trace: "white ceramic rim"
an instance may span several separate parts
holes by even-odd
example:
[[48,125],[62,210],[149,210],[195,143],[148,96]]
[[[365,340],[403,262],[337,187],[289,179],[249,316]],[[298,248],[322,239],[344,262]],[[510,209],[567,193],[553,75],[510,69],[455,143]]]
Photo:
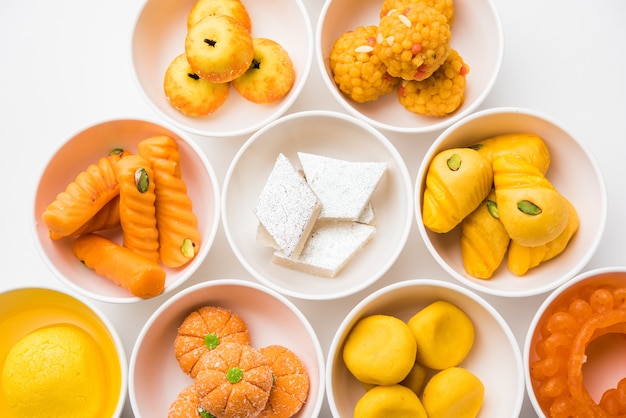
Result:
[[109,333],[116,349],[116,353],[119,359],[121,373],[120,392],[114,415],[117,417],[121,416],[128,394],[128,364],[125,349],[123,344],[116,329],[106,316],[93,304],[83,296],[79,294],[74,294],[67,292],[48,286],[30,286],[28,287],[13,287],[0,292],[0,294],[7,294],[31,290],[36,291],[45,291],[62,295],[74,299],[94,313],[103,324]]
[[319,70],[323,81],[328,90],[340,106],[352,115],[363,120],[377,128],[389,131],[403,133],[427,133],[443,129],[449,126],[470,114],[482,104],[486,98],[491,92],[499,75],[504,56],[504,33],[502,21],[494,1],[492,0],[486,0],[489,4],[496,20],[497,32],[497,37],[500,41],[498,46],[497,57],[497,65],[484,90],[470,106],[440,122],[425,127],[411,128],[404,128],[387,124],[373,119],[359,112],[351,106],[347,99],[338,89],[333,80],[328,77],[323,56],[321,43],[323,23],[331,3],[337,0],[326,0],[322,8],[317,24],[315,36],[315,52]]
[[[440,134],[427,151],[419,168],[414,187],[414,209],[417,226],[421,237],[432,256],[444,270],[458,281],[475,290],[496,296],[507,297],[524,297],[538,295],[552,290],[571,279],[583,269],[594,255],[601,241],[604,231],[608,214],[608,200],[606,186],[601,169],[590,149],[581,141],[566,130],[563,126],[547,115],[537,111],[519,107],[497,107],[478,111],[455,123]],[[590,244],[590,250],[571,268],[569,273],[544,286],[526,291],[500,291],[481,286],[477,283],[468,279],[451,268],[438,253],[430,240],[426,238],[428,234],[422,221],[420,199],[421,184],[418,179],[423,178],[428,163],[433,157],[441,141],[460,126],[479,118],[489,115],[499,113],[519,113],[546,120],[570,136],[588,156],[591,163],[600,180],[600,191],[602,212],[597,214],[600,220],[601,229]]]
[[332,379],[332,360],[336,353],[342,336],[355,317],[360,314],[366,306],[374,300],[381,296],[394,291],[398,289],[415,286],[431,286],[444,288],[458,293],[471,299],[480,305],[492,315],[502,329],[513,350],[517,375],[518,385],[521,389],[516,398],[515,404],[511,405],[512,417],[517,417],[522,409],[524,398],[524,379],[522,355],[516,339],[508,324],[500,314],[490,303],[480,296],[460,285],[439,280],[433,279],[413,279],[404,281],[397,282],[382,288],[370,294],[355,306],[351,310],[347,315],[338,328],[330,344],[326,362],[326,381],[327,399],[333,416],[338,417],[340,416],[333,398],[329,395],[332,391],[333,386]]
[[[233,159],[229,167],[223,184],[222,203],[222,221],[226,237],[237,258],[247,271],[260,282],[273,289],[287,296],[308,300],[329,300],[336,299],[351,295],[371,285],[381,278],[393,265],[406,245],[414,217],[412,208],[413,200],[410,196],[412,192],[412,182],[404,160],[395,147],[380,131],[355,117],[334,111],[320,110],[307,110],[286,115],[274,121],[258,131],[249,138],[239,150]],[[276,125],[292,119],[306,117],[319,117],[323,117],[340,119],[354,124],[376,137],[398,163],[399,173],[406,188],[404,193],[409,193],[407,201],[407,217],[401,239],[396,242],[396,250],[392,255],[370,279],[362,281],[360,285],[344,291],[325,295],[312,295],[283,288],[257,272],[245,259],[237,246],[228,226],[229,222],[226,207],[226,190],[236,166],[242,155],[260,135],[271,129]]]
[[[324,356],[318,336],[309,321],[296,305],[278,292],[256,283],[239,279],[219,279],[200,283],[189,287],[179,292],[173,296],[156,309],[143,326],[137,338],[131,354],[129,368],[129,382],[135,374],[137,354],[139,347],[138,343],[144,339],[150,328],[162,313],[179,300],[200,289],[205,289],[224,285],[248,287],[270,295],[278,301],[288,307],[299,319],[307,331],[313,343],[316,354],[317,360],[320,366],[319,370],[317,370],[319,382],[319,394],[314,409],[314,416],[318,416],[323,404],[325,397]],[[128,387],[129,397],[132,409],[134,414],[138,414],[139,407],[136,403],[134,385],[129,383]],[[135,417],[141,418],[140,414]]]
[[[163,126],[158,122],[152,120],[135,118],[110,118],[89,124],[65,136],[65,140],[51,153],[40,169],[40,173],[37,178],[41,179],[43,174],[54,157],[66,144],[70,140],[86,130],[99,125],[121,121],[134,121],[156,125],[171,131],[177,135],[197,154],[209,176],[214,192],[214,215],[210,235],[206,237],[205,243],[196,256],[204,260],[213,245],[221,218],[220,207],[219,203],[221,199],[220,190],[216,175],[212,166],[206,155],[195,142],[189,138],[186,134],[175,128]],[[122,304],[139,302],[145,299],[133,296],[120,298],[116,297],[108,297],[87,290],[77,285],[63,275],[46,255],[37,235],[37,222],[39,222],[39,215],[35,214],[34,218],[30,223],[31,234],[41,258],[52,273],[63,283],[75,292],[101,302]],[[166,288],[162,294],[155,297],[160,297],[173,291],[184,283],[195,273],[202,263],[198,263],[187,268],[181,279]],[[31,199],[31,208],[34,208],[40,181],[38,181]]]
[[538,417],[546,418],[535,396],[531,381],[529,364],[530,358],[530,347],[535,328],[545,312],[553,301],[571,286],[595,276],[616,273],[626,273],[626,266],[608,266],[594,269],[581,273],[575,277],[560,286],[551,293],[550,293],[537,310],[529,326],[524,343],[523,353],[524,371],[524,375],[527,395]]
[[131,75],[134,83],[144,100],[148,105],[160,118],[176,128],[183,130],[189,133],[209,138],[218,138],[242,136],[250,134],[259,129],[283,115],[294,103],[300,95],[309,77],[314,56],[314,31],[308,13],[304,4],[303,0],[292,0],[298,7],[304,19],[308,39],[306,47],[308,52],[303,72],[300,77],[300,81],[295,83],[292,87],[293,91],[289,97],[285,98],[278,109],[269,117],[252,125],[243,128],[225,132],[195,129],[188,126],[167,115],[158,108],[149,98],[140,81],[133,62],[133,44],[134,30],[149,0],[146,0],[137,12],[133,21],[132,29],[129,38],[131,41],[128,50],[128,61],[131,71]]

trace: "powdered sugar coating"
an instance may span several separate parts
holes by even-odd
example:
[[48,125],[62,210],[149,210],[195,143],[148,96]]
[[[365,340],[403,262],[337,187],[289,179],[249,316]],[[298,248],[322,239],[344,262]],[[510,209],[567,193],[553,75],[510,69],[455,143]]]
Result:
[[286,156],[280,153],[258,200],[254,212],[259,220],[286,257],[298,257],[311,230],[322,208],[319,199],[305,180],[294,168]]
[[376,228],[370,225],[349,221],[340,221],[332,222],[318,221],[315,226],[298,260],[289,259],[278,251],[274,253],[274,262],[294,269],[328,277],[334,277],[356,253],[361,248],[374,237]]
[[298,155],[304,171],[306,181],[321,201],[322,207],[319,219],[357,220],[369,201],[371,195],[383,176],[387,166],[386,162],[351,162],[313,154],[299,152]]

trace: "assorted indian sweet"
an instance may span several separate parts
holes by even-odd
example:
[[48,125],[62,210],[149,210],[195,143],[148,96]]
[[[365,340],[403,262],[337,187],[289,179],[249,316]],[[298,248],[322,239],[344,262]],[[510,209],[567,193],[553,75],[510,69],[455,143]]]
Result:
[[363,317],[349,330],[342,349],[342,358],[347,369],[367,390],[355,404],[354,418],[388,416],[435,417],[476,417],[481,408],[484,398],[484,385],[478,377],[462,365],[474,344],[474,326],[470,317],[455,304],[442,300],[437,300],[420,309],[406,322],[395,316],[387,314],[374,314]]
[[251,102],[259,104],[268,104],[276,102],[286,96],[292,88],[296,77],[294,66],[289,53],[276,40],[252,35],[252,20],[244,4],[239,0],[196,0],[187,17],[187,31],[184,44],[184,51],[172,60],[166,70],[163,82],[164,93],[170,104],[176,109],[187,116],[200,117],[213,114],[228,100],[231,84],[242,97]]
[[369,199],[386,172],[386,162],[353,162],[310,153],[298,152],[301,167],[296,167],[282,152],[278,155],[254,209],[258,221],[256,241],[273,249],[272,261],[277,264],[300,271],[326,277],[335,277],[344,266],[374,237],[376,229],[374,211]]
[[257,349],[251,343],[247,324],[239,315],[224,307],[207,305],[190,312],[179,326],[174,344],[174,353],[182,371],[194,380],[175,397],[168,410],[168,418],[187,417],[239,418],[258,417],[288,418],[296,414],[307,400],[310,384],[308,372],[304,364],[296,354],[283,345],[270,345]]
[[590,344],[608,334],[626,334],[626,288],[610,285],[595,286],[587,285],[556,300],[539,323],[530,347],[530,375],[532,387],[538,403],[547,416],[556,417],[622,417],[626,412],[626,376],[618,381],[615,386],[605,391],[598,402],[594,401],[585,385],[583,368],[587,360],[586,352]]
[[105,410],[108,406],[106,382],[102,351],[89,333],[75,325],[62,323],[46,326],[32,331],[17,341],[7,353],[2,365],[2,395],[6,400],[6,405],[15,417],[52,417],[67,418],[80,416],[97,418],[112,412]]
[[487,196],[492,187],[493,181],[493,170],[490,164],[476,151],[471,148],[452,148],[438,153],[430,162],[426,176],[423,198],[422,218],[425,226],[432,231],[439,233],[449,232],[454,228],[480,204]]
[[[195,258],[201,245],[201,237],[182,173],[178,144],[173,138],[165,135],[153,135],[140,141],[136,151],[115,149],[96,163],[88,165],[44,210],[42,218],[52,240],[71,239],[72,252],[83,264],[138,297],[149,298],[161,294],[165,286],[166,272],[164,267],[177,268],[185,265]],[[121,240],[114,240],[109,233],[116,228],[121,232]]]
[[206,353],[224,342],[236,342],[242,344],[250,344],[250,338],[247,325],[240,316],[228,309],[216,306],[204,306],[193,311],[187,315],[179,327],[174,344],[175,356],[179,363],[181,370],[192,377],[196,376],[198,372],[196,366],[200,358]]
[[460,241],[463,263],[468,274],[477,278],[487,279],[491,277],[503,261],[509,248],[510,238],[499,217],[497,207],[495,191],[493,188],[487,197],[476,209],[463,219],[461,226],[461,236]]
[[396,90],[399,103],[410,112],[425,116],[442,117],[453,113],[464,103],[466,79],[470,69],[459,53],[450,46],[454,9],[453,0],[383,0],[378,22],[359,26],[342,34],[334,42],[330,52],[329,65],[334,81],[341,92],[349,98],[359,103],[371,102]]
[[465,148],[455,148],[442,151],[435,155],[427,170],[423,195],[422,220],[426,228],[437,233],[446,233],[460,226],[460,247],[465,271],[471,276],[482,279],[490,279],[506,258],[509,271],[519,276],[562,253],[578,230],[580,221],[575,206],[545,177],[550,165],[550,155],[544,140],[534,133],[510,133],[483,139]]

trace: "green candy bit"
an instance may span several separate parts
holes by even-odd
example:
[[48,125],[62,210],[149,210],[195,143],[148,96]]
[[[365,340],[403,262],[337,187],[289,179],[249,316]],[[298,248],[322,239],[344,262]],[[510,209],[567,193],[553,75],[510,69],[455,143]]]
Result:
[[148,174],[145,168],[141,167],[136,170],[135,175],[135,182],[137,189],[140,193],[144,193],[148,191],[149,186],[149,182],[150,182]]
[[215,416],[203,408],[199,406],[198,411],[199,413],[201,418],[215,418]]
[[119,156],[123,155],[124,151],[122,148],[114,148],[109,152],[109,156]]
[[489,213],[493,218],[498,219],[499,219],[499,213],[498,209],[497,204],[495,201],[491,200],[487,200],[486,202],[486,206]]
[[195,246],[192,240],[188,238],[185,238],[181,246],[181,251],[184,256],[188,258],[192,258],[193,257],[195,253],[194,248]]
[[219,338],[216,334],[212,333],[210,333],[205,335],[204,340],[205,345],[211,350],[215,349],[219,344],[220,343]]
[[461,158],[458,154],[454,153],[449,157],[447,161],[447,165],[450,170],[455,171],[459,170],[459,169],[461,165]]
[[534,203],[527,200],[522,200],[517,203],[517,208],[522,212],[529,215],[534,216],[541,214],[542,212],[541,208],[534,204]]
[[227,379],[230,383],[235,384],[242,380],[243,376],[243,371],[238,367],[232,367],[227,371],[226,376]]

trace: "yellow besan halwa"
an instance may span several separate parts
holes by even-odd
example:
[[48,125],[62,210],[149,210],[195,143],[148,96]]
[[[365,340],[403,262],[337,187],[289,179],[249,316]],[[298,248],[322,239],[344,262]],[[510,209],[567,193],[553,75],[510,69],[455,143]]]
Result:
[[99,347],[90,335],[80,328],[69,324],[61,324],[40,328],[28,334],[18,341],[7,354],[2,370],[2,385],[7,402],[15,416],[32,418],[92,417],[98,417],[102,412],[105,389],[103,383],[103,362]]
[[343,350],[343,360],[349,371],[362,383],[380,385],[389,385],[398,383],[404,379],[413,367],[416,357],[416,341],[406,323],[395,317],[388,315],[377,314],[365,317],[358,321],[347,336]]

